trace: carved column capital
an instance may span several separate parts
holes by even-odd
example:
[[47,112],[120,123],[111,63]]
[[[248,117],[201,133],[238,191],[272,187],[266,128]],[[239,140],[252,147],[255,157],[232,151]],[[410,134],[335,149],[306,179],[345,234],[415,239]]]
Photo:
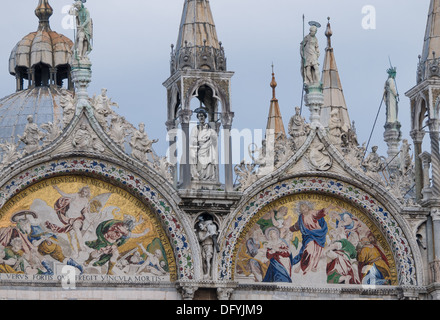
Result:
[[413,139],[414,143],[422,143],[423,141],[424,135],[425,137],[425,132],[417,130],[412,130],[410,133],[411,138]]
[[230,128],[232,125],[233,120],[235,115],[234,112],[226,112],[221,114],[221,122],[223,127],[226,128]]
[[190,123],[193,112],[192,111],[187,109],[184,109],[180,111],[178,115],[179,119],[182,124],[188,124]]

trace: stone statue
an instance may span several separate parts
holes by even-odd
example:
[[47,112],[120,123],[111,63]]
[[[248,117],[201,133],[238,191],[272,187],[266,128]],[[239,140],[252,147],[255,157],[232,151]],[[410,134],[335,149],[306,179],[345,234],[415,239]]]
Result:
[[316,140],[311,144],[310,148],[309,161],[313,168],[319,171],[326,171],[330,169],[332,167],[333,161],[325,147],[323,143],[318,140]]
[[61,135],[61,131],[59,127],[51,122],[44,124],[40,128],[46,131],[44,134],[44,141],[43,146],[46,146],[50,144],[54,141]]
[[316,36],[317,31],[320,26],[317,22],[310,22],[309,25],[311,25],[310,29],[310,33],[305,37],[301,43],[300,53],[301,55],[301,71],[305,85],[310,85],[319,83],[321,78],[320,74],[319,61],[320,53],[318,40]]
[[372,150],[372,151],[363,162],[362,164],[368,172],[376,173],[383,170],[385,166],[385,162],[383,160],[377,153],[378,147],[373,145]]
[[211,270],[212,260],[214,253],[214,247],[217,253],[221,251],[220,250],[218,245],[217,238],[218,234],[217,227],[212,220],[203,216],[199,216],[197,224],[196,224],[198,240],[202,248],[202,254],[204,269],[205,280],[211,278]]
[[43,139],[44,135],[42,133],[39,129],[37,124],[34,123],[32,114],[31,116],[30,114],[27,118],[28,123],[25,128],[23,136],[19,137],[20,141],[24,143],[26,145],[24,151],[24,155],[30,154],[36,151],[40,148],[39,142]]
[[144,163],[148,162],[148,154],[153,152],[152,144],[156,143],[159,141],[158,139],[154,140],[150,140],[147,135],[145,131],[145,126],[144,122],[139,124],[139,129],[133,132],[133,135],[129,144],[132,148],[132,156],[136,159]]
[[293,138],[294,144],[295,149],[298,150],[304,143],[310,131],[310,128],[308,124],[306,124],[305,120],[306,119],[301,116],[299,107],[295,107],[295,115],[290,119],[288,127],[288,131],[289,135]]
[[385,84],[384,91],[384,99],[386,106],[386,124],[398,122],[398,107],[399,95],[398,93],[395,79],[396,75],[396,68],[391,68],[387,70],[389,76]]
[[104,152],[105,148],[103,144],[93,131],[89,129],[86,123],[81,123],[78,129],[74,134],[72,144],[75,149],[86,151],[91,151]]
[[83,1],[79,0],[76,0],[69,12],[72,15],[76,17],[76,38],[74,48],[74,56],[77,61],[81,62],[88,61],[88,56],[92,49],[93,27],[93,23],[88,10],[84,5]]
[[123,149],[124,149],[124,145],[127,134],[129,127],[129,126],[126,122],[124,117],[114,116],[113,116],[110,123],[109,130],[109,137],[117,144]]
[[6,141],[4,143],[0,143],[0,148],[4,151],[2,160],[1,165],[1,167],[4,167],[16,161],[22,156],[18,150],[17,149],[17,145],[12,142]]
[[329,125],[329,136],[330,140],[334,145],[339,146],[341,145],[342,141],[341,137],[344,132],[343,128],[342,127],[342,122],[339,116],[339,112],[337,109],[333,109],[330,114]]
[[200,108],[195,111],[199,122],[197,126],[193,128],[190,138],[190,153],[191,175],[193,180],[198,181],[216,181],[217,177],[217,132],[206,122],[208,115],[205,109]]
[[60,97],[60,105],[63,110],[63,123],[65,128],[69,123],[70,123],[73,118],[75,114],[75,106],[74,99],[71,93],[68,91],[64,89]]
[[101,94],[96,97],[93,98],[93,104],[95,111],[94,113],[97,120],[103,129],[106,130],[108,125],[107,121],[107,117],[111,114],[112,114],[111,106],[114,106],[119,107],[117,103],[111,101],[111,100],[107,95],[107,89],[103,88],[101,91]]

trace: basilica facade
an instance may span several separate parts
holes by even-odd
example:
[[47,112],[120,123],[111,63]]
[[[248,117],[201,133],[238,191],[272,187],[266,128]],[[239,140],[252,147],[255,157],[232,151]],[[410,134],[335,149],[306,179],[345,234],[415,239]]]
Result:
[[[234,73],[229,71],[224,47],[217,37],[216,28],[208,0],[185,0],[177,43],[172,47],[169,78],[163,81],[167,94],[167,127],[170,155],[158,155],[154,149],[155,141],[142,123],[134,126],[114,110],[117,105],[105,91],[91,97],[87,88],[92,80],[93,16],[84,0],[76,0],[69,9],[76,22],[75,39],[70,39],[52,30],[49,22],[53,11],[48,0],[39,0],[35,13],[39,21],[38,30],[25,36],[10,53],[9,70],[16,80],[16,92],[0,100],[0,299],[60,299],[251,300],[338,299],[435,300],[440,298],[440,167],[439,132],[440,76],[439,59],[435,52],[440,52],[440,0],[430,0],[427,29],[415,84],[406,94],[411,103],[411,142],[402,138],[394,67],[388,70],[383,102],[386,107],[385,141],[388,147],[387,156],[379,155],[376,148],[360,144],[345,101],[331,40],[333,35],[330,19],[325,27],[312,20],[298,52],[304,85],[304,102],[311,114],[307,120],[298,107],[285,128],[276,95],[277,84],[274,73],[271,85],[273,92],[264,140],[248,150],[251,160],[234,165],[232,135],[234,112],[231,102],[231,80]],[[319,43],[316,32],[324,29],[327,43]],[[430,150],[423,150],[423,140],[429,141]],[[322,68],[318,61],[322,51],[325,57]]]

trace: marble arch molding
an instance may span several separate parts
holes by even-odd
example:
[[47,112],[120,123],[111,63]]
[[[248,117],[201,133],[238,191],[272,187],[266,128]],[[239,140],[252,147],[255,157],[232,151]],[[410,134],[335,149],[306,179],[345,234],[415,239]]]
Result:
[[[221,252],[217,262],[218,280],[237,281],[242,281],[236,276],[237,262],[240,255],[240,250],[245,251],[249,249],[241,249],[247,238],[246,234],[253,232],[252,227],[256,225],[256,221],[262,225],[260,218],[276,203],[280,204],[289,203],[289,199],[297,199],[308,200],[302,195],[310,195],[309,199],[330,198],[343,203],[348,207],[364,216],[366,220],[376,231],[388,248],[389,255],[394,261],[394,267],[395,281],[392,285],[409,286],[416,286],[423,283],[421,270],[423,270],[420,254],[417,248],[417,244],[409,241],[410,228],[405,224],[403,219],[396,214],[387,210],[385,206],[369,193],[341,179],[327,177],[314,176],[289,178],[248,194],[225,222],[225,226],[220,237]],[[262,282],[255,279],[250,283]],[[290,212],[296,210],[291,208]],[[260,228],[255,228],[261,232]],[[245,255],[249,256],[247,251]]]
[[[192,259],[199,252],[193,252],[198,250],[197,240],[187,233],[190,227],[176,204],[175,195],[164,193],[163,188],[153,186],[145,176],[141,176],[121,166],[108,161],[85,158],[70,157],[65,159],[54,160],[33,165],[2,184],[0,191],[0,208],[7,211],[8,204],[16,202],[20,195],[27,192],[33,186],[58,177],[79,177],[83,179],[89,179],[108,184],[122,190],[126,193],[125,198],[131,197],[149,209],[157,222],[158,232],[169,246],[168,254],[174,259],[174,265],[175,275],[171,276],[169,281],[186,280],[193,280],[197,275],[197,262]],[[157,251],[161,248],[164,256],[166,248],[162,245],[154,244],[153,249]],[[138,217],[133,219],[134,227],[142,221]],[[139,230],[134,229],[132,234],[140,234]],[[134,244],[136,239],[132,239]]]

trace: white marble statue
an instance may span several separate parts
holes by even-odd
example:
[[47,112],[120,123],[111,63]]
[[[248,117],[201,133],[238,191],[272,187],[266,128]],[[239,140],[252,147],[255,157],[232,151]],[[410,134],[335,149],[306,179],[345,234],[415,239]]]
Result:
[[132,147],[132,156],[136,159],[144,163],[148,162],[148,154],[153,152],[152,145],[158,142],[158,140],[150,140],[147,135],[145,131],[145,125],[142,123],[139,124],[139,129],[133,132],[133,135],[130,142],[130,146]]
[[190,138],[190,153],[191,175],[193,180],[200,181],[216,181],[217,171],[217,133],[206,121],[208,116],[206,111],[200,107],[196,111],[199,122],[197,126],[193,128]]
[[75,100],[71,93],[67,90],[63,89],[60,98],[60,105],[63,110],[63,121],[64,127],[65,127],[70,123],[73,118],[75,114],[75,104],[74,100]]
[[25,144],[24,153],[24,155],[30,154],[40,149],[40,145],[39,142],[43,139],[44,135],[42,133],[39,129],[37,124],[35,122],[34,124],[33,116],[29,115],[27,118],[28,123],[25,128],[23,136],[19,136],[19,140]]
[[294,144],[295,149],[298,150],[304,143],[305,142],[310,131],[310,126],[305,122],[305,118],[301,117],[301,112],[299,107],[295,107],[295,115],[290,119],[288,127],[288,132],[291,137],[292,137]]
[[104,130],[106,130],[108,125],[108,124],[107,120],[108,116],[112,114],[112,110],[111,107],[113,106],[118,107],[120,106],[116,103],[111,101],[111,100],[107,95],[107,90],[108,89],[104,88],[101,90],[101,94],[97,96],[92,99],[92,104],[94,107],[95,111],[94,113],[96,118],[98,122]]
[[320,25],[317,23],[312,23],[311,21],[310,25],[311,25],[309,34],[305,37],[301,43],[300,53],[302,58],[301,61],[302,62],[301,67],[302,67],[301,71],[304,81],[305,85],[311,85],[316,84],[320,82],[320,73],[319,62],[320,52],[318,40],[316,36],[317,30]]

